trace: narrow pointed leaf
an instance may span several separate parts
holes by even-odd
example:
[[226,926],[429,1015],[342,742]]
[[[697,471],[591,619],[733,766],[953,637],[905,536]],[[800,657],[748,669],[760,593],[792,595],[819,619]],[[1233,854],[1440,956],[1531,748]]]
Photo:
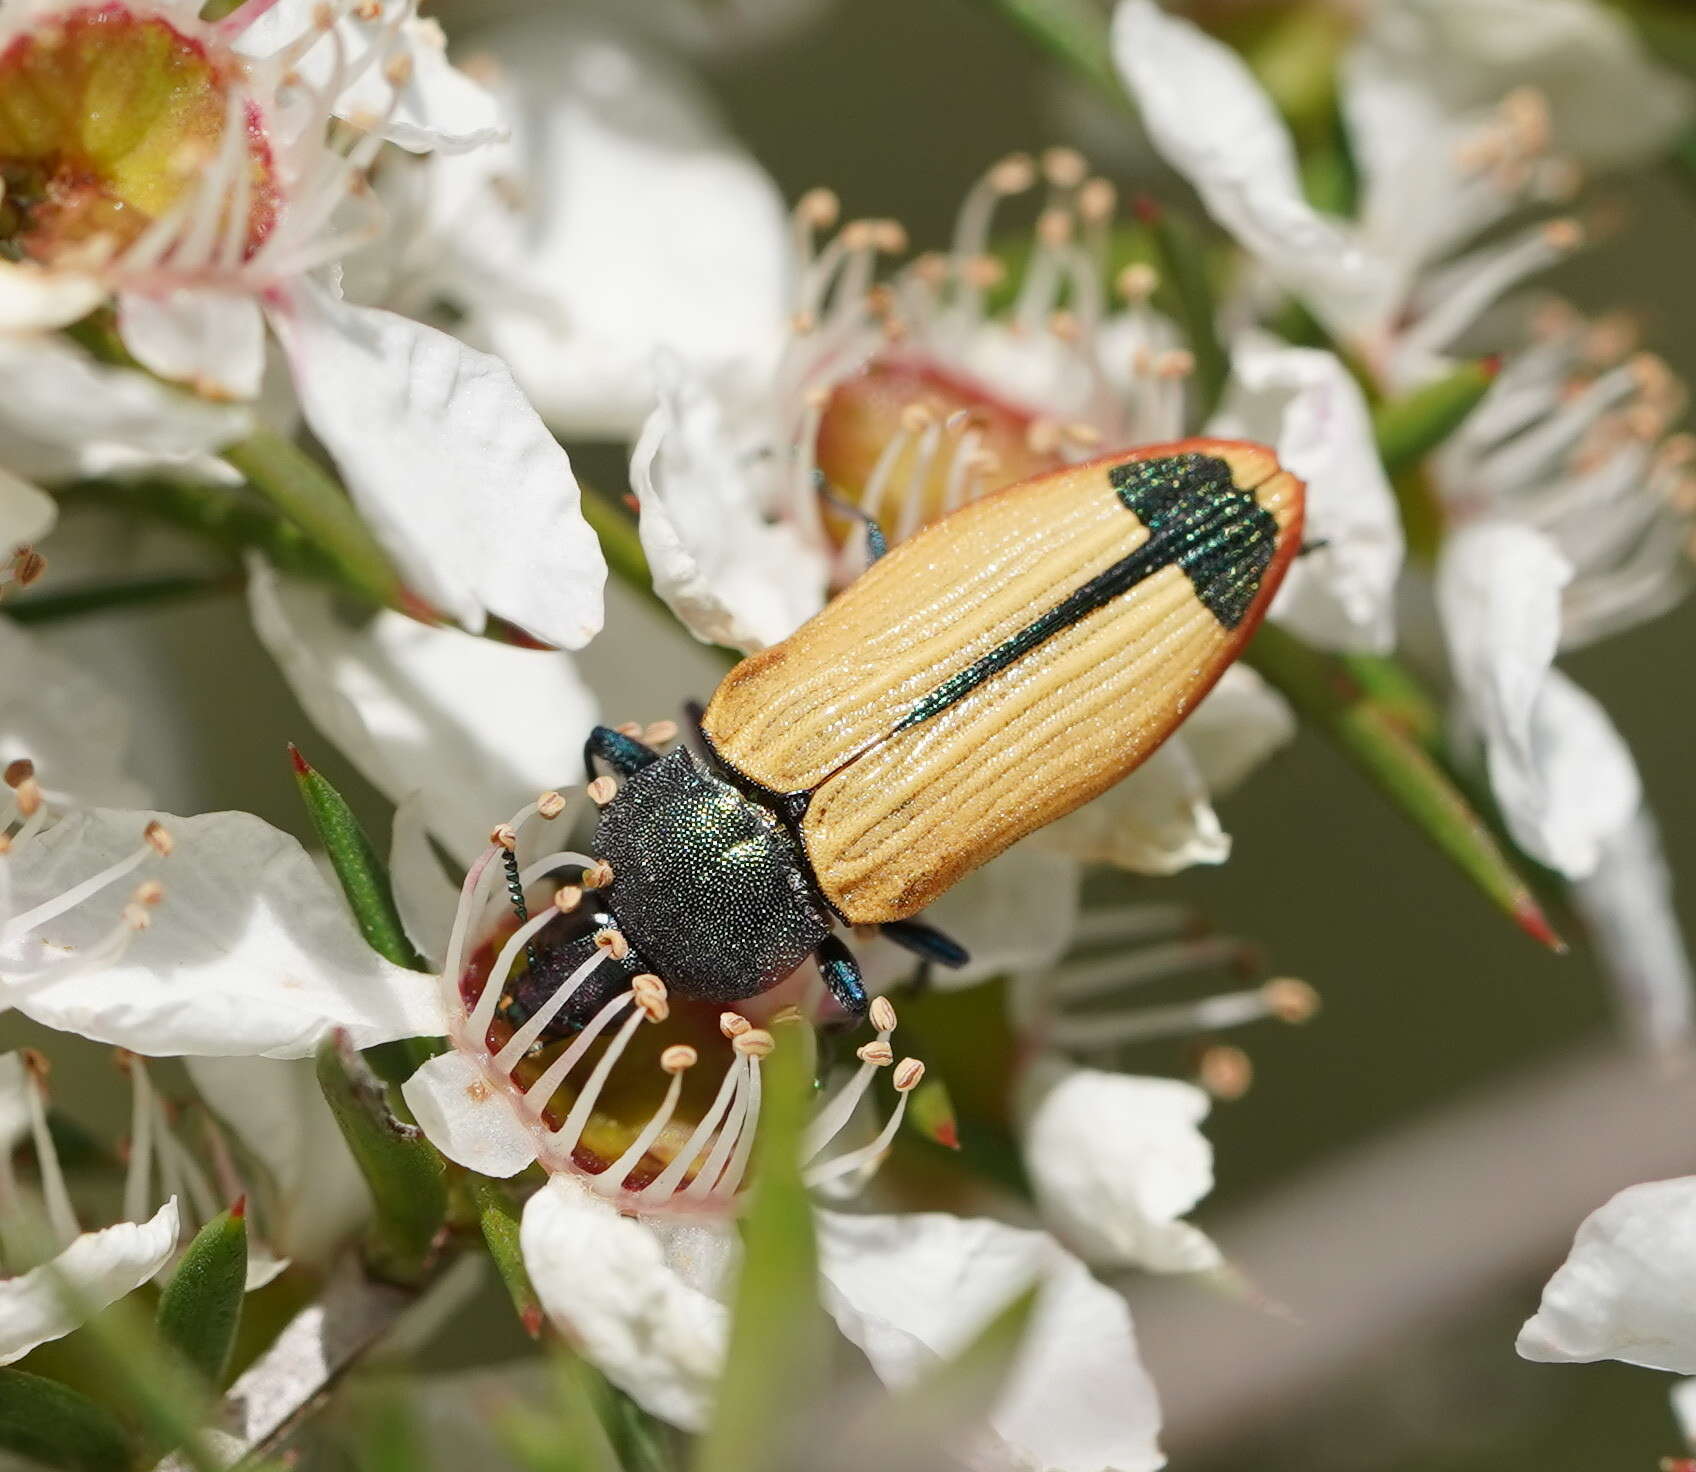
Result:
[[7,616],[25,625],[46,625],[91,614],[152,606],[204,595],[239,591],[240,581],[233,576],[167,575],[31,595],[8,602]]
[[1056,58],[1118,101],[1128,104],[1113,65],[1105,11],[1095,0],[988,0],[988,5]]
[[546,1324],[545,1315],[524,1263],[520,1246],[520,1212],[505,1184],[473,1173],[466,1176],[466,1187],[488,1250],[503,1281],[525,1331],[533,1338],[540,1337]]
[[516,1403],[501,1410],[491,1423],[509,1455],[526,1472],[620,1472],[623,1466],[606,1431],[596,1403],[605,1393],[604,1381],[583,1361],[563,1352],[556,1356],[555,1371],[556,1397],[551,1404]]
[[695,1472],[785,1472],[804,1463],[807,1419],[823,1380],[825,1341],[818,1297],[816,1251],[810,1203],[798,1164],[812,1086],[810,1030],[801,1022],[776,1026],[777,1047],[761,1066],[763,1091],[751,1204],[743,1226],[743,1262],[736,1288],[733,1325],[712,1423],[698,1443]]
[[0,1447],[40,1464],[75,1472],[124,1472],[132,1463],[132,1453],[124,1427],[110,1412],[78,1392],[55,1381],[10,1368],[0,1369]]
[[1138,201],[1138,216],[1152,232],[1156,262],[1162,276],[1162,298],[1183,329],[1184,338],[1196,362],[1190,408],[1192,428],[1207,422],[1217,407],[1230,371],[1229,357],[1218,333],[1215,293],[1209,277],[1207,249],[1199,233],[1187,218],[1149,199]]
[[375,1273],[398,1283],[417,1283],[434,1256],[437,1236],[444,1224],[448,1206],[444,1161],[418,1129],[397,1119],[388,1108],[381,1085],[362,1057],[339,1035],[326,1040],[317,1053],[317,1076],[326,1100],[371,1191],[375,1209],[366,1249],[367,1261]]
[[245,1214],[238,1205],[208,1222],[191,1241],[161,1295],[155,1321],[158,1332],[213,1388],[222,1384],[240,1320],[248,1262],[248,1242]]
[[408,938],[398,912],[386,865],[340,792],[291,744],[289,750],[299,790],[366,942],[376,952],[396,965],[423,972],[429,969]]
[[1393,477],[1413,467],[1440,444],[1473,412],[1492,384],[1501,364],[1493,357],[1460,364],[1449,373],[1404,397],[1380,403],[1374,413],[1374,429],[1379,453],[1386,469]]
[[[1245,659],[1289,699],[1306,721],[1325,732],[1362,773],[1498,907],[1531,937],[1557,952],[1566,950],[1527,884],[1489,832],[1489,828],[1426,749],[1402,710],[1371,695],[1345,662],[1312,648],[1275,626],[1264,625],[1250,645]],[[1375,675],[1385,675],[1380,661]]]

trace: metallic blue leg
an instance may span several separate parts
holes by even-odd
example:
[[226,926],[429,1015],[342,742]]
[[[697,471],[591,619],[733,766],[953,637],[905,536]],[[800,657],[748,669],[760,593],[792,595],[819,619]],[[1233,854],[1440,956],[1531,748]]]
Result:
[[952,968],[964,966],[970,959],[967,951],[944,933],[925,923],[914,920],[900,920],[882,924],[880,928],[884,936],[928,962],[932,962]]
[[593,728],[585,745],[585,767],[590,781],[596,776],[597,757],[620,776],[627,777],[659,759],[659,753],[640,741],[607,727],[599,725]]
[[848,947],[836,935],[826,937],[819,945],[815,954],[823,978],[836,1001],[852,1016],[863,1016],[869,1005],[860,969]]

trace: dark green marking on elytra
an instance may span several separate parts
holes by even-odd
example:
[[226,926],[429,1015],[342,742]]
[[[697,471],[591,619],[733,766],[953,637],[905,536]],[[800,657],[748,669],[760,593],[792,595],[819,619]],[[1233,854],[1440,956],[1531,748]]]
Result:
[[1164,567],[1177,564],[1190,580],[1200,601],[1226,629],[1235,629],[1246,615],[1275,552],[1278,524],[1251,494],[1236,488],[1229,466],[1218,457],[1187,453],[1118,465],[1108,472],[1109,482],[1123,503],[1150,530],[1148,540],[985,654],[937,686],[913,706],[893,729],[898,733],[939,714],[1048,639],[1076,623]]

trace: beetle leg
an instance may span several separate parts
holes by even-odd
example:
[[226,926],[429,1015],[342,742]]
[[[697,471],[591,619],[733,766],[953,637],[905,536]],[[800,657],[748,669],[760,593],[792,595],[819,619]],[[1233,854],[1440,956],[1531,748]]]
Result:
[[845,943],[836,935],[828,935],[819,943],[815,954],[821,973],[835,1000],[849,1013],[856,1016],[864,1014],[869,1004],[863,983],[860,967]]
[[815,472],[817,492],[831,507],[846,516],[861,522],[865,529],[868,567],[880,559],[888,550],[887,540],[878,521],[859,506],[831,490],[824,480],[822,472]]
[[659,753],[642,742],[606,726],[597,725],[592,730],[585,744],[584,754],[586,771],[590,781],[595,777],[597,757],[621,777],[627,777],[659,759]]
[[961,967],[969,961],[969,953],[954,940],[939,930],[923,922],[914,920],[898,920],[883,923],[879,928],[886,937],[928,962],[934,962],[953,968]]

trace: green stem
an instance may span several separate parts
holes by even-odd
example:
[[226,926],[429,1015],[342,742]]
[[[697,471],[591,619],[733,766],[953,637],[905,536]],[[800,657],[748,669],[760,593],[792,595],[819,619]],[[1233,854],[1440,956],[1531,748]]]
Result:
[[65,591],[31,595],[6,604],[6,615],[21,624],[46,624],[93,613],[150,606],[208,594],[238,592],[240,580],[226,575],[186,575],[151,577],[110,584],[73,588]]
[[383,551],[367,529],[341,486],[300,448],[271,429],[260,428],[222,452],[222,458],[243,475],[255,489],[311,540],[347,584],[381,606],[400,606],[405,590]]

